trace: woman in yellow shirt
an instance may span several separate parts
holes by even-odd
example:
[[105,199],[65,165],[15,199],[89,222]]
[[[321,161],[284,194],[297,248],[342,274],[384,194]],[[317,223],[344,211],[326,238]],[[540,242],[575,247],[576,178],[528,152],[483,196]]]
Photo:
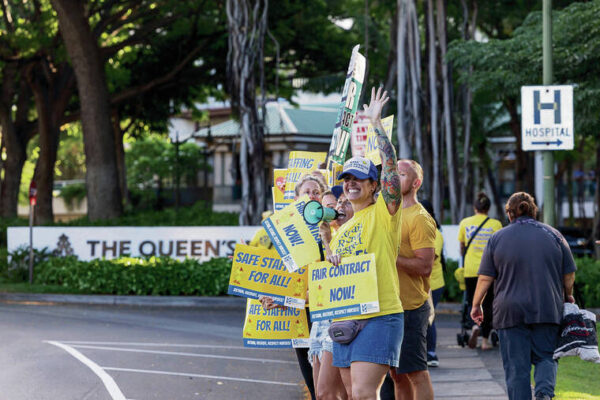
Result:
[[[503,228],[499,220],[487,217],[491,205],[491,201],[484,192],[479,192],[473,204],[475,215],[464,219],[460,222],[458,238],[464,259],[463,263],[468,309],[471,310],[473,298],[478,277],[478,271],[484,249],[493,233]],[[484,321],[481,327],[482,345],[483,350],[491,348],[488,338],[492,328],[492,316],[493,288],[488,293],[482,305],[484,316]],[[473,325],[472,332],[468,343],[470,348],[475,348],[477,344],[477,339],[480,333],[480,329],[478,325]]]

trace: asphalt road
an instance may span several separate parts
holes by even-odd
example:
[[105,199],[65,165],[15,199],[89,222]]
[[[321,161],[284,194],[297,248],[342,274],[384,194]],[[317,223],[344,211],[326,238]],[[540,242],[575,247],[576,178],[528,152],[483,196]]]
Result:
[[0,304],[0,400],[55,400],[122,399],[135,400],[158,399],[303,399],[303,381],[292,349],[274,350],[250,349],[242,347],[241,334],[244,310],[154,308],[102,306]]

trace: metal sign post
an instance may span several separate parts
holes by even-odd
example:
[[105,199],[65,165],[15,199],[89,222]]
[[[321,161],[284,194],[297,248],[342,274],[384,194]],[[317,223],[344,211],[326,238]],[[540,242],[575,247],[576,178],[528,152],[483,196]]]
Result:
[[30,205],[29,214],[29,267],[29,284],[33,284],[33,261],[34,257],[33,244],[33,229],[34,209],[37,202],[37,190],[35,182],[32,180],[30,184],[29,191],[29,201]]

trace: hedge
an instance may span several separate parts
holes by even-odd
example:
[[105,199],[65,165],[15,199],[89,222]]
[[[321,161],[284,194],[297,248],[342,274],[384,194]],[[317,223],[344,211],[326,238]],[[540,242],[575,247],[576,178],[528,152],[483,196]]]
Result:
[[[577,266],[576,277],[576,300],[580,306],[588,308],[596,308],[600,307],[600,260],[585,257],[587,258],[574,258]],[[458,265],[457,261],[451,260],[446,260],[447,267],[444,276],[446,285],[443,297],[445,301],[461,302],[463,293],[459,288],[454,276],[454,272]]]
[[87,262],[78,260],[73,256],[64,258],[52,257],[35,266],[35,284],[58,285],[83,293],[94,294],[132,295],[179,295],[212,296],[225,295],[227,292],[231,267],[231,260],[227,258],[215,258],[202,263],[192,259],[187,259],[183,261],[167,258],[151,258],[147,259],[131,258],[123,258],[112,260],[94,260]]

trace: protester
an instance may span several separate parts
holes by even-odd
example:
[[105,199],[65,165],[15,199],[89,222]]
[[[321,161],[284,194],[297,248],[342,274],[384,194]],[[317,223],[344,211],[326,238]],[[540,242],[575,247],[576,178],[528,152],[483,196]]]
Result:
[[[461,252],[464,258],[464,277],[466,289],[467,303],[468,310],[472,307],[473,297],[477,281],[477,274],[484,248],[492,234],[502,228],[500,221],[488,217],[488,213],[491,205],[491,201],[484,192],[479,192],[473,204],[475,215],[464,219],[460,222],[458,238]],[[489,342],[489,336],[492,329],[492,316],[493,288],[483,301],[483,314],[487,316],[481,328],[473,323],[471,334],[468,342],[469,348],[475,348],[477,345],[477,339],[481,332],[482,339],[481,350],[487,350],[493,347]]]
[[430,306],[428,302],[430,286],[429,280],[435,256],[435,244],[436,226],[433,219],[417,199],[417,193],[423,181],[423,171],[420,165],[412,160],[400,160],[397,165],[402,187],[402,218],[400,246],[396,264],[400,285],[400,296],[404,310],[404,337],[398,367],[391,375],[395,383],[396,399],[433,399],[433,390],[427,364],[427,329],[429,324]]
[[[309,196],[310,200],[321,201],[321,197],[325,190],[326,189],[320,179],[313,175],[307,174],[302,177],[296,185],[295,190],[295,200],[305,195]],[[315,389],[313,378],[312,369],[309,361],[307,348],[295,348],[295,350],[299,365],[305,382],[313,400],[316,400]],[[272,298],[267,296],[260,297],[261,305],[266,309],[271,309],[277,307]],[[307,316],[310,314],[307,308]]]
[[[341,377],[339,369],[332,366],[333,356],[333,342],[328,332],[331,322],[330,320],[321,320],[313,323],[310,334],[310,346],[308,356],[313,368],[313,379],[315,384],[317,397],[319,399],[346,399],[347,395]],[[335,221],[338,228],[353,217],[354,213],[351,204],[342,193],[337,201],[337,204],[335,208],[338,213],[338,217]],[[329,244],[331,240],[331,224],[324,221],[320,227],[320,233],[323,243],[328,255],[331,255]],[[325,207],[327,193],[323,197],[323,204]]]
[[[421,200],[420,202],[433,219],[436,225],[435,248],[435,256],[430,279],[430,286],[432,303],[435,309],[441,298],[444,291],[445,284],[444,280],[445,262],[443,252],[443,237],[440,230],[441,226],[436,218],[431,202],[427,200]],[[436,353],[437,332],[434,320],[427,329],[427,365],[430,367],[439,367],[439,360]]]
[[554,228],[535,220],[537,207],[532,196],[524,192],[512,194],[505,206],[510,224],[494,234],[488,242],[482,258],[470,317],[480,325],[487,317],[481,310],[482,300],[494,284],[493,323],[499,334],[500,347],[509,399],[514,400],[531,399],[531,365],[535,365],[534,378],[536,399],[550,399],[554,396],[557,368],[557,363],[553,358],[559,334],[564,301],[575,302],[572,295],[576,267],[568,245],[563,236]]
[[398,366],[399,356],[403,333],[403,311],[399,296],[399,284],[395,264],[399,242],[401,214],[400,207],[401,202],[400,179],[396,166],[396,157],[394,149],[386,135],[381,122],[381,109],[389,99],[386,92],[372,90],[370,104],[366,106],[364,113],[370,120],[376,132],[382,161],[381,184],[381,193],[375,201],[374,196],[378,186],[378,176],[376,167],[370,160],[356,156],[345,162],[342,173],[337,177],[344,180],[343,187],[344,193],[352,205],[355,215],[334,234],[330,245],[333,254],[327,258],[333,265],[340,265],[341,258],[366,253],[374,254],[376,262],[377,284],[380,312],[350,317],[334,321],[349,320],[366,320],[365,324],[351,342],[346,344],[333,342],[333,365],[339,368],[348,396],[355,400],[364,399],[377,399],[380,386],[390,366]]
[[335,209],[337,206],[337,201],[338,201],[337,197],[333,194],[331,190],[328,190],[323,193],[321,202],[323,206],[324,207],[331,208]]

